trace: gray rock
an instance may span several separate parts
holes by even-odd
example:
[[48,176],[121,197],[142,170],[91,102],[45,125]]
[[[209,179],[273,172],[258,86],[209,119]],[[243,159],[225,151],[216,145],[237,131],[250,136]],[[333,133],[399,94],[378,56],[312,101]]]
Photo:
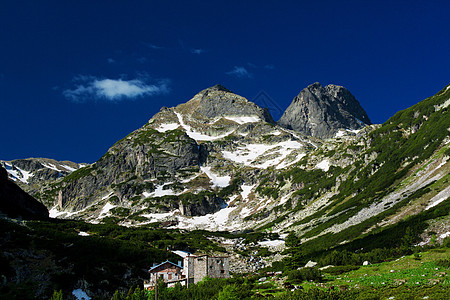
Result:
[[148,190],[148,184],[146,180],[158,178],[170,180],[175,174],[177,170],[188,167],[198,166],[200,157],[198,145],[182,131],[176,130],[166,133],[161,133],[151,128],[146,126],[134,132],[111,147],[106,154],[93,165],[81,169],[64,178],[62,192],[60,201],[63,208],[71,210],[77,210],[82,209],[96,200],[108,189],[112,189],[121,202],[127,201],[135,196],[140,196],[144,190]]
[[260,107],[254,103],[247,100],[233,93],[221,85],[216,85],[212,87],[204,90],[198,94],[201,98],[200,102],[195,110],[195,112],[199,113],[208,118],[214,118],[224,116],[257,116],[265,122],[274,123],[273,119],[268,110]]
[[304,134],[321,138],[330,138],[334,136],[339,129],[343,129],[356,130],[372,123],[366,113],[359,103],[349,91],[343,87],[334,85],[330,85],[323,87],[318,83],[314,83],[303,90],[297,95],[278,122],[280,126],[298,131]]

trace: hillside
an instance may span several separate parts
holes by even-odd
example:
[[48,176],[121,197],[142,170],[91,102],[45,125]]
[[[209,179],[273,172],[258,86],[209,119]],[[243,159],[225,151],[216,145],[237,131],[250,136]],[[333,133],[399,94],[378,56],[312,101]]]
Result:
[[[32,281],[35,294],[42,298],[55,289],[81,288],[96,296],[110,297],[115,289],[125,290],[146,278],[145,268],[152,263],[173,256],[161,250],[167,249],[206,253],[226,253],[231,256],[231,272],[236,273],[282,270],[292,279],[304,279],[305,274],[293,272],[311,260],[321,268],[332,264],[336,270],[350,271],[364,262],[380,263],[408,255],[423,246],[438,247],[449,235],[449,173],[450,86],[413,106],[397,113],[383,124],[360,127],[337,127],[332,137],[324,139],[277,126],[266,110],[219,85],[200,92],[187,102],[171,108],[164,107],[143,126],[117,142],[95,164],[85,165],[41,159],[32,159],[4,162],[10,179],[18,183],[50,209],[50,217],[57,218],[49,222],[32,222],[2,221],[1,261],[8,283],[3,285],[1,294],[21,298],[20,287]],[[255,293],[255,283],[234,282],[244,290],[248,287]],[[45,270],[49,285],[35,284],[42,279],[38,270]],[[22,268],[36,257],[42,258],[27,272]],[[338,286],[346,285],[339,279],[329,277]],[[88,262],[95,262],[95,269],[86,268]],[[60,277],[69,276],[67,281],[61,282]],[[49,264],[56,272],[48,272]],[[116,260],[124,262],[115,267]],[[220,288],[229,283],[220,282]],[[443,291],[439,285],[436,293]],[[278,297],[290,296],[283,293]]]

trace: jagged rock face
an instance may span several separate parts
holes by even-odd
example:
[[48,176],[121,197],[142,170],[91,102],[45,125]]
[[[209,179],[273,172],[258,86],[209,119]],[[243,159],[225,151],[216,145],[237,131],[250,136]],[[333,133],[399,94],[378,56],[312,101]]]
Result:
[[314,83],[303,90],[297,95],[278,122],[280,126],[298,131],[306,135],[322,138],[330,138],[335,136],[339,129],[356,130],[372,123],[366,113],[354,96],[346,89],[340,86],[330,85],[323,87],[318,83]]
[[148,191],[154,189],[151,181],[159,178],[163,181],[171,179],[178,170],[185,168],[196,167],[199,163],[199,146],[183,132],[179,130],[174,130],[167,133],[161,133],[148,126],[144,127],[134,132],[114,145],[99,161],[92,165],[79,170],[64,178],[62,192],[59,200],[62,206],[72,210],[83,209],[95,200],[112,192],[117,197],[119,202],[123,202],[143,193],[144,189]]
[[24,219],[29,219],[33,220],[46,219],[48,218],[48,211],[46,207],[35,199],[26,193],[14,183],[8,179],[8,172],[0,165],[0,211],[13,218],[20,217]]

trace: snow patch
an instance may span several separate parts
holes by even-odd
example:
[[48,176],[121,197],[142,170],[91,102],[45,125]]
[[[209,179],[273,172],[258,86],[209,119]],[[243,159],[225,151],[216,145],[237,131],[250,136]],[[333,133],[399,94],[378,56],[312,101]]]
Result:
[[348,129],[346,130],[355,134],[358,134],[361,130],[360,129],[356,130],[350,130]]
[[114,205],[108,202],[107,202],[102,209],[98,217],[100,219],[104,218],[110,215],[109,212],[109,211],[117,206],[118,205]]
[[225,137],[232,133],[234,131],[231,131],[222,135],[216,136],[211,136],[203,134],[199,132],[193,131],[191,127],[189,125],[185,124],[182,117],[180,113],[176,112],[175,113],[177,116],[181,126],[182,126],[188,136],[193,139],[197,141],[211,141],[220,139]]
[[49,210],[49,217],[52,218],[56,218],[61,215],[66,214],[66,212],[62,212],[57,210],[57,206],[55,206]]
[[59,211],[57,210],[56,206],[50,211],[49,212],[50,217],[54,216],[54,218],[55,218],[62,215],[65,217],[63,218],[68,218],[74,215],[81,213],[91,207],[92,205],[86,207],[85,208],[78,211],[73,212]]
[[269,135],[273,135],[277,136],[281,134],[282,132],[278,130],[277,130],[270,132]]
[[281,198],[278,204],[279,205],[281,205],[285,203],[289,200],[290,196],[290,194],[288,195],[286,195]]
[[168,124],[162,124],[157,128],[155,128],[156,130],[160,132],[164,132],[177,129],[179,126],[179,124],[175,123],[170,123]]
[[304,141],[305,139],[296,134],[294,131],[283,128],[278,128],[286,132],[287,133],[291,134],[291,135],[299,140],[306,142],[310,144],[315,148],[318,148],[318,146],[314,143],[307,139],[305,140],[307,141]]
[[345,135],[346,131],[343,130],[339,130],[335,135],[335,137],[341,137]]
[[225,116],[224,118],[232,121],[237,123],[241,125],[243,124],[250,123],[254,123],[259,122],[262,120],[257,116]]
[[179,210],[177,210],[170,212],[166,213],[162,213],[144,214],[140,216],[142,216],[149,219],[150,221],[148,222],[155,222],[160,221],[169,217],[173,216]]
[[450,104],[450,99],[447,100],[443,103],[440,105],[435,105],[435,111],[438,111],[442,109],[447,108]]
[[91,299],[84,291],[80,289],[75,289],[77,290],[73,290],[72,294],[76,297],[77,300],[89,300]]
[[14,167],[11,165],[7,163],[5,163],[5,167],[8,173],[12,179],[16,181],[18,180],[24,183],[28,184],[28,180],[34,175],[31,172],[27,171],[26,171],[15,166]]
[[250,215],[251,211],[252,210],[246,207],[243,207],[240,212],[241,217],[245,218],[246,216]]
[[[335,138],[339,137],[343,137],[343,136],[347,135],[347,132],[350,132],[354,134],[358,134],[361,130],[362,129],[352,129],[354,130],[349,129],[341,130],[343,129],[339,130],[335,135]],[[364,125],[363,123],[362,125]]]
[[185,192],[187,190],[185,190],[181,192],[176,192],[171,189],[164,189],[165,186],[173,183],[171,182],[161,185],[157,186],[155,190],[156,191],[150,192],[152,193],[147,192],[143,192],[142,195],[147,198],[150,197],[159,197],[173,195],[179,195]]
[[41,162],[42,165],[47,168],[50,169],[60,172],[60,170],[54,165],[50,163],[47,163]]
[[223,176],[221,177],[216,175],[211,172],[211,167],[200,167],[201,170],[209,177],[213,184],[213,187],[227,187],[230,183],[231,177],[229,176]]
[[266,247],[277,247],[281,245],[285,246],[285,241],[283,240],[271,240],[267,241],[260,241],[257,243],[261,246]]
[[77,234],[80,236],[90,236],[90,234],[86,232],[81,231]]
[[[230,213],[234,211],[237,207],[227,207],[220,210],[215,213],[202,216],[189,217],[181,216],[178,217],[179,224],[178,224],[177,228],[190,229],[202,228],[217,229],[219,228],[224,231],[226,227],[228,229],[231,228],[226,226],[227,221],[228,223]],[[233,227],[239,227],[238,223]]]
[[450,232],[446,232],[446,233],[440,235],[439,238],[441,239],[445,239],[445,238],[450,236]]
[[228,202],[230,203],[235,200],[238,196],[239,195],[233,195],[229,197],[229,201]]
[[249,199],[248,198],[248,197],[251,192],[251,190],[256,186],[254,185],[241,185],[242,192],[241,193],[242,198],[244,201]]
[[329,170],[330,165],[328,160],[326,159],[322,161],[315,166],[316,169],[321,169],[326,172]]
[[289,162],[285,160],[283,160],[280,164],[276,166],[276,169],[282,169],[290,166],[297,163],[307,154],[304,153],[302,153],[298,155],[297,156],[294,160]]
[[439,204],[447,199],[450,195],[450,186],[449,186],[443,190],[433,197],[428,205],[425,209],[426,210],[427,210]]
[[[266,168],[277,165],[291,153],[294,149],[298,149],[302,148],[302,144],[296,141],[285,141],[275,144],[271,145],[261,144],[247,144],[243,146],[237,148],[237,150],[233,152],[229,151],[221,151],[224,158],[228,159],[237,163],[241,163],[247,166],[251,166],[259,168]],[[263,155],[273,155],[276,157],[266,161],[262,163],[255,162]]]
[[72,172],[78,169],[74,168],[73,168],[69,166],[65,165],[61,165],[61,166],[70,172]]

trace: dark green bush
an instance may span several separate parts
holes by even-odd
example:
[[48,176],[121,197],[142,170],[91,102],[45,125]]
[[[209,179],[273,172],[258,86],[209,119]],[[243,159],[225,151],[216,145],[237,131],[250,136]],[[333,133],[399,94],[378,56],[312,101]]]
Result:
[[295,283],[300,283],[304,281],[319,281],[319,283],[322,279],[322,276],[321,271],[315,268],[301,268],[303,269],[293,270],[287,272],[288,280]]
[[325,273],[333,275],[338,275],[349,272],[353,270],[356,270],[360,268],[359,266],[350,265],[346,265],[344,266],[337,266],[329,267],[325,269],[321,270],[324,274]]

